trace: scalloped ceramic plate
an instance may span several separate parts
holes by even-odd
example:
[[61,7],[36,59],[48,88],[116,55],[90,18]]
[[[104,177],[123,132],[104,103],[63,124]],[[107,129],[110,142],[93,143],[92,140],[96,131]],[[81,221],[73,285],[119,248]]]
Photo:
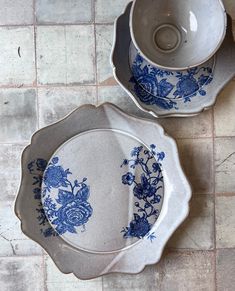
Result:
[[214,105],[217,95],[222,89],[235,75],[235,47],[232,34],[231,22],[229,18],[227,33],[224,41],[217,53],[211,60],[196,68],[177,72],[165,71],[152,66],[139,55],[131,40],[129,25],[129,16],[132,3],[129,3],[124,13],[115,21],[114,42],[111,57],[111,61],[113,68],[114,77],[121,86],[129,95],[140,109],[151,114],[156,117],[187,116],[191,116],[197,114]]
[[112,272],[139,273],[146,265],[158,262],[160,258],[165,245],[171,235],[187,216],[188,212],[188,203],[191,196],[191,190],[180,165],[176,145],[172,138],[165,135],[162,127],[152,121],[129,116],[113,105],[107,103],[97,107],[90,105],[85,105],[77,109],[64,119],[35,133],[30,144],[24,151],[22,158],[22,181],[15,205],[15,212],[21,221],[22,231],[29,237],[37,242],[46,250],[60,270],[65,273],[74,273],[78,278],[89,279]]

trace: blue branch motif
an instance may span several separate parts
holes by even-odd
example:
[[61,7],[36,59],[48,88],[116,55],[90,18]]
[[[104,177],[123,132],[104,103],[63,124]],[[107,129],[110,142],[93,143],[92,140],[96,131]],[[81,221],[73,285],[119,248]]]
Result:
[[150,65],[137,53],[137,54],[131,68],[133,75],[129,81],[134,84],[134,91],[138,98],[144,103],[148,105],[156,105],[167,110],[173,109],[178,109],[177,104],[175,100],[183,98],[184,103],[191,101],[191,98],[197,95],[205,96],[207,94],[205,86],[207,86],[213,80],[212,68],[209,66],[206,67],[202,66],[182,71],[173,72],[159,69]]
[[[50,221],[55,227],[56,232],[61,235],[67,232],[73,233],[77,233],[77,227],[82,227],[81,232],[85,232],[85,225],[88,221],[92,214],[93,210],[88,200],[90,193],[89,186],[86,184],[87,178],[83,178],[80,182],[77,180],[71,181],[68,176],[72,174],[69,169],[64,169],[59,163],[59,157],[54,157],[47,167],[44,174],[43,179],[43,186],[42,193],[44,200],[43,206],[46,215]],[[50,195],[51,189],[57,189],[58,197],[54,200],[58,203],[53,202],[53,200]]]
[[47,162],[45,159],[39,158],[38,159],[31,161],[27,166],[29,173],[32,177],[33,192],[34,198],[37,202],[37,206],[36,211],[38,215],[37,218],[38,222],[41,227],[40,231],[45,237],[56,236],[58,235],[55,230],[51,227],[48,221],[44,210],[42,205],[41,198],[41,189],[43,174],[47,166]]
[[[152,144],[149,150],[144,149],[143,146],[136,147],[130,152],[131,158],[129,159],[124,159],[121,167],[128,167],[130,170],[122,176],[122,182],[123,184],[133,188],[133,193],[136,199],[135,206],[135,210],[133,217],[128,226],[127,226],[122,229],[123,237],[126,238],[132,237],[139,238],[143,238],[145,235],[151,242],[156,238],[155,234],[150,232],[152,226],[156,220],[159,214],[159,210],[154,206],[162,201],[162,195],[159,193],[163,187],[163,178],[161,168],[161,162],[165,157],[165,152],[156,152],[156,145]],[[138,166],[142,172],[139,178],[134,175],[134,171]]]

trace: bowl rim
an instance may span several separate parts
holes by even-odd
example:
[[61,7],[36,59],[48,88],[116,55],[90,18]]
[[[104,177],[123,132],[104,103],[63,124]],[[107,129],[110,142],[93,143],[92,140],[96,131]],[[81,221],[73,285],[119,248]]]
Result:
[[138,0],[133,0],[130,12],[129,26],[130,30],[131,38],[134,44],[134,45],[137,49],[142,57],[146,59],[150,64],[161,69],[176,71],[187,70],[198,66],[201,65],[210,59],[217,52],[224,40],[226,34],[227,28],[227,14],[222,0],[214,0],[219,2],[221,9],[222,14],[223,12],[223,32],[219,42],[212,52],[205,58],[199,62],[196,63],[191,65],[181,67],[165,66],[156,63],[151,60],[148,56],[143,53],[136,41],[135,35],[133,27],[133,16],[135,7]]

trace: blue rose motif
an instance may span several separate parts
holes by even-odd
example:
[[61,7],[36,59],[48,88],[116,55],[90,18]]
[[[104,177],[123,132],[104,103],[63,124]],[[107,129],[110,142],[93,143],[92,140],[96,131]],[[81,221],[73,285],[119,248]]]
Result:
[[124,235],[124,237],[130,237],[143,238],[150,230],[152,228],[144,214],[141,218],[138,214],[134,214],[134,218],[130,223],[128,229],[128,230]]
[[56,230],[61,234],[65,233],[67,231],[71,232],[76,233],[76,231],[75,227],[77,227],[83,225],[88,222],[88,221],[92,214],[92,209],[90,205],[87,201],[82,201],[78,200],[74,199],[76,200],[71,201],[64,205],[58,210],[57,215],[57,219],[55,219],[52,223],[57,225]]
[[66,183],[68,172],[66,172],[61,166],[57,166],[53,165],[48,167],[45,173],[43,181],[48,188],[48,189],[53,188],[58,188],[61,186],[67,187],[67,183]]
[[122,183],[128,185],[132,185],[133,181],[134,183],[135,177],[131,172],[128,172],[128,173],[122,176]]
[[[43,178],[44,186],[42,190],[44,199],[43,202],[43,210],[46,216],[55,227],[57,233],[62,234],[66,232],[75,233],[77,232],[76,227],[83,226],[87,223],[92,214],[93,210],[88,200],[90,194],[90,190],[88,185],[86,184],[87,178],[84,177],[80,182],[76,179],[73,181],[69,180],[68,175],[72,174],[68,169],[64,170],[62,166],[58,165],[59,159],[58,157],[54,157],[46,169],[45,174]],[[57,194],[56,198],[51,199],[50,191],[51,187],[57,189]],[[37,188],[35,191],[35,195],[39,193],[37,193]],[[42,232],[46,235],[45,231]]]
[[179,97],[185,97],[190,96],[196,93],[199,89],[200,88],[198,83],[196,79],[192,76],[194,75],[189,74],[189,75],[182,76],[176,86],[177,90],[174,92],[174,96]]
[[153,196],[156,192],[157,191],[156,187],[151,184],[150,183],[147,178],[146,178],[144,174],[141,177],[141,183],[136,184],[133,190],[134,194],[138,199],[142,199]]

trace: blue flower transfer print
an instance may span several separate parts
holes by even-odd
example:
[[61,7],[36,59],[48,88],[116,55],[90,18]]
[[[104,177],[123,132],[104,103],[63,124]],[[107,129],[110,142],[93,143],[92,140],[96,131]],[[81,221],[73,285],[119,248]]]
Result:
[[[47,167],[44,174],[43,179],[43,186],[42,190],[43,200],[43,206],[45,213],[51,224],[55,225],[55,229],[58,234],[63,234],[67,232],[73,233],[77,233],[77,228],[82,226],[82,233],[85,229],[85,225],[89,219],[92,215],[93,209],[88,201],[90,193],[89,187],[86,183],[87,179],[83,178],[80,182],[77,180],[71,181],[68,176],[72,174],[69,169],[64,169],[63,166],[59,165],[59,157],[54,157]],[[57,193],[56,203],[52,198],[50,194],[52,189],[56,189]]]
[[47,165],[47,161],[45,159],[39,158],[35,160],[34,160],[29,163],[28,164],[28,170],[30,175],[32,175],[32,179],[33,191],[34,198],[37,202],[36,214],[37,213],[38,214],[37,219],[41,228],[40,229],[41,232],[45,237],[56,236],[58,235],[55,230],[51,227],[48,221],[44,210],[42,205],[41,198],[41,189],[43,173],[45,170]]
[[[156,152],[156,147],[153,143],[150,147],[150,150],[144,149],[143,146],[136,147],[130,152],[131,159],[124,159],[121,167],[128,167],[130,171],[122,175],[122,184],[132,187],[135,200],[135,210],[133,217],[128,226],[124,227],[122,231],[124,238],[134,237],[137,238],[143,238],[145,235],[151,241],[156,238],[155,234],[150,232],[151,228],[159,214],[159,210],[154,206],[161,202],[162,196],[160,192],[163,188],[163,178],[161,168],[161,162],[165,157],[165,152]],[[141,171],[140,177],[136,177],[133,172],[137,170],[137,166]]]
[[138,98],[144,103],[148,105],[156,105],[167,110],[178,109],[176,101],[182,98],[184,102],[190,102],[192,97],[199,95],[201,96],[205,96],[207,92],[205,87],[213,80],[212,66],[210,62],[207,66],[201,66],[183,71],[174,72],[159,69],[148,64],[136,50],[136,56],[131,66],[131,70],[133,75],[129,81],[134,84],[133,89]]

